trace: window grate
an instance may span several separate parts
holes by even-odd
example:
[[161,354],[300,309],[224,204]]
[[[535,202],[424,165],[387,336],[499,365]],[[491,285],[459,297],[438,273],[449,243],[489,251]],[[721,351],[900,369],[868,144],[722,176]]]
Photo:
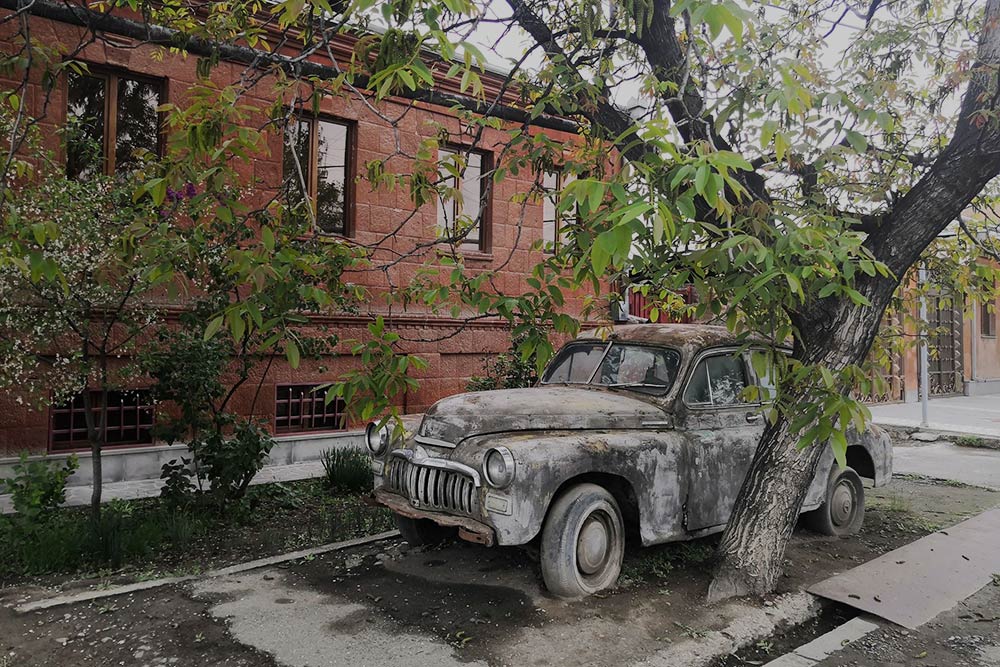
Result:
[[[109,445],[132,445],[153,444],[152,429],[155,422],[155,406],[148,389],[107,391],[106,425],[104,424],[105,442]],[[50,443],[52,451],[66,451],[89,447],[83,394],[79,393],[68,402],[51,408]],[[95,424],[100,421],[101,405],[101,392],[94,390],[90,395]]]
[[346,402],[341,398],[337,397],[329,403],[325,402],[326,390],[316,390],[322,385],[312,384],[301,384],[299,385],[279,385],[276,390],[275,413],[275,431],[279,433],[288,433],[310,431],[343,430],[346,428]]

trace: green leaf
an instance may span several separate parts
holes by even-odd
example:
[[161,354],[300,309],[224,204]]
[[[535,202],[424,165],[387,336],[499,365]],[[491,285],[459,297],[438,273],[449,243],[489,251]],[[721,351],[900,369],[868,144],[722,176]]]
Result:
[[847,140],[851,147],[858,153],[864,153],[868,147],[868,141],[861,133],[849,129],[845,131]]
[[207,340],[213,337],[220,329],[224,321],[224,315],[220,315],[210,321],[205,330],[204,335],[204,340]]
[[298,346],[294,340],[289,339],[286,344],[286,358],[291,368],[298,368],[300,360],[300,351]]
[[848,445],[844,432],[839,429],[834,429],[830,435],[830,442],[836,461],[840,468],[847,468],[846,456],[846,452]]

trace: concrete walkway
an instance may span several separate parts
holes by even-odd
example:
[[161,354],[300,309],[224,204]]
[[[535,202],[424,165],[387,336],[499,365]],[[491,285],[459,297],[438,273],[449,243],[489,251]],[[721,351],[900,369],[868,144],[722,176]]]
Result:
[[957,446],[949,442],[942,441],[922,446],[898,446],[894,448],[894,473],[911,474],[938,479],[951,480],[975,486],[1000,490],[1000,451]]
[[[928,404],[928,429],[933,430],[1000,438],[1000,395],[986,395],[988,396],[967,397],[963,396],[931,399]],[[870,406],[873,419],[877,424],[906,427],[921,427],[922,412],[920,402]]]
[[[268,466],[261,470],[251,483],[255,485],[276,482],[289,482],[320,477],[324,475],[324,468],[320,460],[293,464]],[[114,499],[133,499],[157,496],[164,484],[159,478],[149,480],[129,481],[105,484],[102,491],[103,502],[108,502]],[[84,506],[89,504],[92,491],[91,486],[74,486],[66,488],[66,506]],[[9,495],[0,495],[0,514],[12,513],[13,509]]]

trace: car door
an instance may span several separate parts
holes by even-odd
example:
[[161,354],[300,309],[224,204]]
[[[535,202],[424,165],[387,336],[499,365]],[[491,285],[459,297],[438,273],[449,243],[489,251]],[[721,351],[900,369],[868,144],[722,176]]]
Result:
[[707,351],[702,354],[694,365],[681,395],[686,413],[683,426],[688,447],[686,476],[688,492],[686,507],[686,527],[689,533],[725,524],[728,519],[762,433],[764,421],[760,404],[745,402],[744,389],[753,382],[750,368],[744,355],[733,349]]

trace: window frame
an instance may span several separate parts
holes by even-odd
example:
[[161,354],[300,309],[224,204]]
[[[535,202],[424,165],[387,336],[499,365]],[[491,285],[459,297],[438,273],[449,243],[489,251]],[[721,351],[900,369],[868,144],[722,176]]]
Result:
[[[87,71],[73,74],[80,76],[101,79],[105,82],[104,109],[104,121],[102,131],[102,163],[101,175],[112,176],[116,173],[117,163],[116,147],[118,132],[118,82],[122,78],[152,85],[158,89],[160,106],[168,101],[168,79],[134,72],[126,69],[87,63]],[[156,157],[162,157],[164,153],[165,139],[164,114],[157,110]],[[65,79],[65,120],[67,124],[70,116],[69,102],[70,98],[70,74]],[[69,170],[69,155],[64,146],[65,172]]]
[[[69,407],[53,404],[49,406],[48,441],[48,452],[53,453],[64,453],[90,450],[91,445],[84,434],[83,440],[73,439],[74,415],[79,414],[81,419],[86,420],[84,407],[74,408],[73,404],[83,392],[77,392],[65,404]],[[138,416],[140,412],[148,410],[150,415],[148,427],[144,426],[149,435],[148,439],[139,439],[119,442],[107,443],[104,447],[108,448],[152,446],[156,442],[153,432],[156,426],[156,402],[152,397],[151,387],[141,387],[108,391],[109,397],[113,394],[135,394],[137,398],[135,407],[109,408],[108,414],[115,410],[135,409],[137,416],[137,424],[135,428],[139,430]],[[57,416],[68,412],[70,416],[70,427],[67,433],[71,436],[69,440],[57,443],[55,438],[56,434],[55,421]],[[88,389],[91,393],[98,401],[102,392],[98,389]],[[101,408],[95,400],[94,410],[98,412]],[[123,430],[120,424],[116,430]],[[108,430],[107,423],[104,430]],[[146,396],[142,397],[143,392]]]
[[[480,156],[480,211],[478,243],[464,241],[457,243],[457,249],[462,252],[476,252],[488,255],[492,250],[492,228],[493,188],[489,185],[495,168],[493,152],[460,144],[445,143],[438,147],[438,169],[440,175],[441,151],[446,151],[458,155],[476,154]],[[436,212],[435,229],[438,233],[443,229],[448,232],[447,227],[441,228],[441,207],[446,203],[453,208],[453,221],[458,217],[458,199],[454,198],[445,203],[440,196],[435,198]],[[460,177],[447,176],[455,179],[454,189],[460,191],[465,171]],[[452,238],[450,234],[444,238]]]
[[680,400],[687,409],[693,411],[710,411],[740,409],[761,405],[761,403],[746,401],[732,404],[718,405],[711,403],[689,403],[687,399],[688,390],[701,363],[708,358],[718,356],[724,356],[737,357],[742,365],[744,377],[744,388],[751,386],[751,381],[756,379],[745,355],[740,348],[714,348],[700,352],[692,363],[682,390],[679,395]]
[[[980,329],[979,333],[981,338],[996,338],[997,334],[997,313],[995,303],[985,301],[981,301],[979,314],[980,320]],[[991,313],[989,308],[990,304],[994,306]]]
[[[303,113],[292,110],[289,120],[282,128],[281,136],[282,148],[282,162],[290,123],[308,122],[310,126],[308,154],[303,162],[306,168],[307,194],[316,221],[311,232],[319,236],[332,237],[353,238],[356,232],[355,215],[358,131],[358,121],[323,113],[317,114]],[[317,201],[319,189],[319,178],[318,151],[319,139],[318,124],[324,122],[339,125],[345,128],[347,136],[345,150],[345,178],[343,210],[343,231],[326,231],[319,228]],[[286,175],[282,164],[281,181],[282,189],[286,181]]]
[[[565,167],[554,167],[542,171],[541,189],[542,193],[542,251],[548,255],[556,255],[563,244],[563,238],[567,224],[574,216],[570,212],[566,211],[559,213],[557,196],[567,186]],[[548,202],[552,203],[554,218],[553,220],[554,232],[551,247],[549,241],[545,236],[546,213],[545,208]],[[546,187],[544,183],[546,176],[551,174],[555,176],[556,181],[555,188],[551,190]],[[577,177],[573,177],[570,182],[574,181]]]
[[[315,388],[326,383],[322,382],[296,382],[275,384],[274,403],[274,435],[287,435],[343,432],[348,430],[346,403],[342,398],[337,398],[329,404],[325,404],[325,392],[316,392]],[[298,424],[294,426],[288,426],[287,422],[290,422],[292,417],[289,409],[289,414],[282,418],[287,421],[285,426],[279,426],[278,406],[283,402],[280,396],[281,390],[286,388],[290,389],[303,388],[307,389],[297,401],[300,406],[300,413],[297,418]],[[317,402],[325,409],[331,406],[337,406],[333,411],[333,415],[341,420],[341,426],[333,428],[325,427],[302,427],[303,414],[301,408],[305,404],[311,405],[309,419],[315,423],[317,415],[314,410]],[[293,401],[290,395],[286,402],[290,407]]]

